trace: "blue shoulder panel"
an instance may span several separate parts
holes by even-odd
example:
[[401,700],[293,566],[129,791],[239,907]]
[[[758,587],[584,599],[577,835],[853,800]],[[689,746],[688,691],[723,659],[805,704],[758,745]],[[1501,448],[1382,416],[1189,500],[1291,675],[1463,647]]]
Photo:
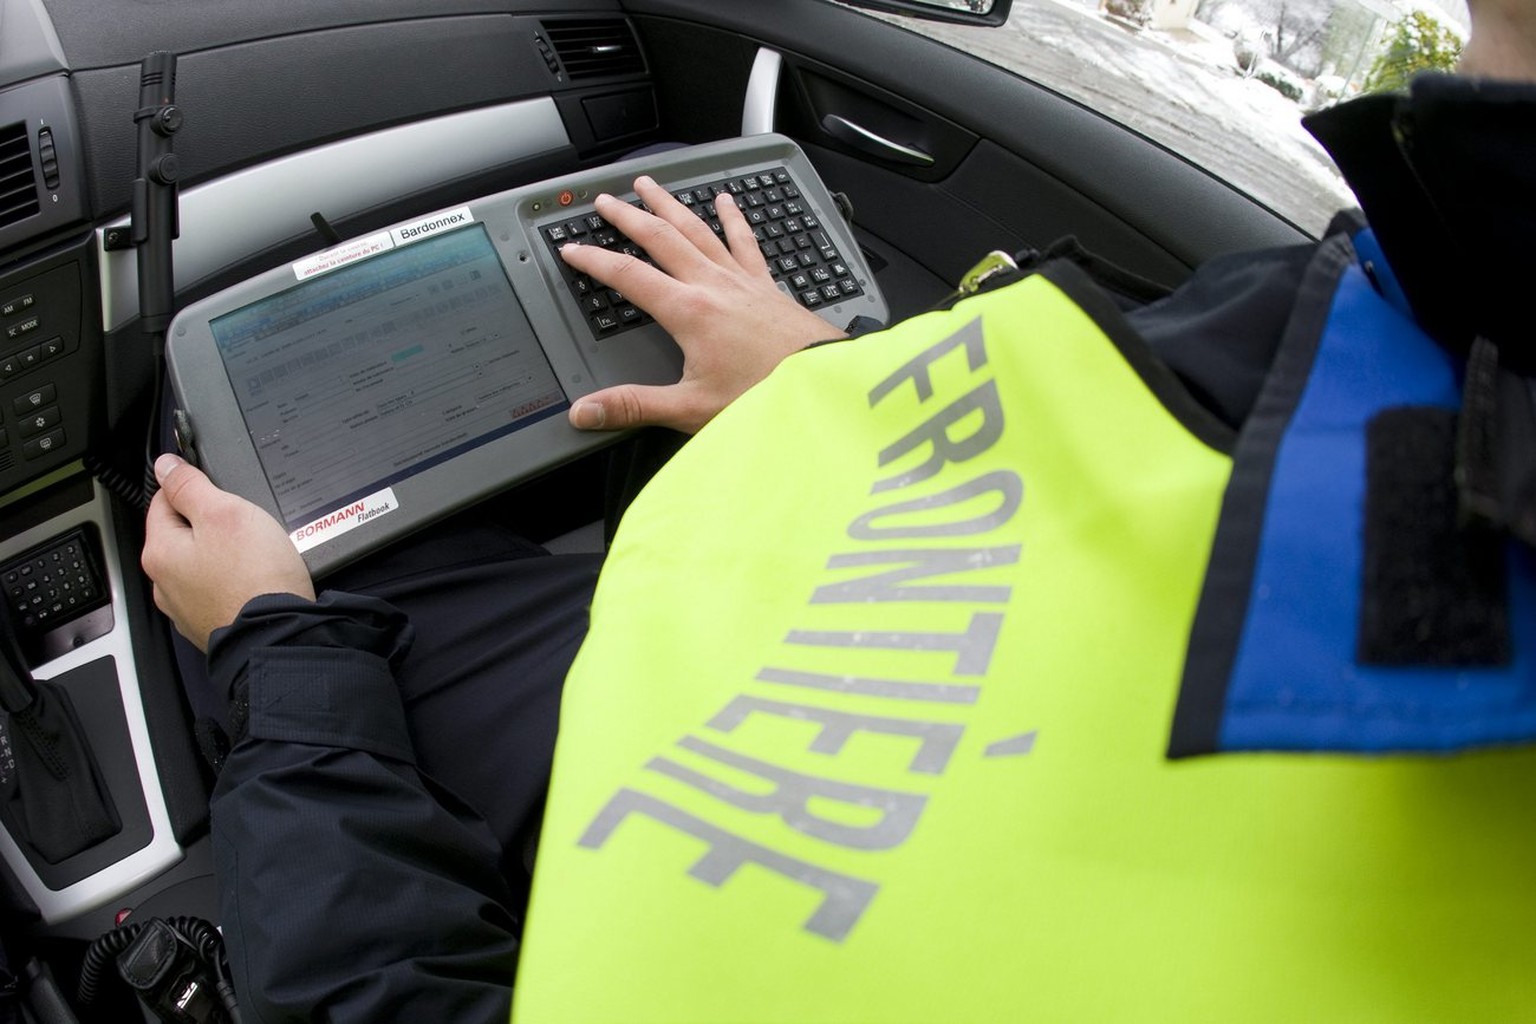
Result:
[[1443,751],[1536,739],[1536,558],[1511,544],[1508,549],[1513,663],[1493,668],[1388,667],[1357,664],[1355,653],[1360,605],[1367,422],[1382,409],[1406,405],[1458,407],[1460,389],[1455,362],[1373,289],[1359,265],[1350,265],[1341,278],[1308,382],[1276,456],[1243,630],[1227,685],[1216,744],[1218,750],[1297,750],[1354,752]]

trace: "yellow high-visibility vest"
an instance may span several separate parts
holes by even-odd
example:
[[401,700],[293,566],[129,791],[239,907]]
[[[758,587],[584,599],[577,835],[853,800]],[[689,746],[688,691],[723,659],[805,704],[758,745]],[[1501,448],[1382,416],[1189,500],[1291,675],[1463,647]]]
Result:
[[1187,642],[1231,465],[1223,432],[1121,325],[1101,326],[1072,297],[1074,276],[1038,275],[867,337],[798,354],[717,418],[646,489],[625,518],[596,593],[590,635],[570,675],[514,1005],[517,1022],[748,1022],[1536,1020],[1536,754],[1526,749],[1442,759],[1246,754],[1172,762],[1164,757]]

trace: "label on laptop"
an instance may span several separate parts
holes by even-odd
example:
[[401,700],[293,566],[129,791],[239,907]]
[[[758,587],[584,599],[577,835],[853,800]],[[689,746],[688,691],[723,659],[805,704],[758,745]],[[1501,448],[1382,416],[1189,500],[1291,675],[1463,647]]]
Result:
[[399,227],[390,232],[395,245],[405,245],[447,231],[453,230],[474,223],[473,213],[467,205],[454,210],[440,212]]
[[300,554],[399,508],[399,504],[392,488],[386,488],[320,517],[312,522],[291,532],[290,537]]
[[389,232],[380,232],[357,239],[292,264],[292,268],[298,280],[303,281],[320,275],[393,248],[395,244]]

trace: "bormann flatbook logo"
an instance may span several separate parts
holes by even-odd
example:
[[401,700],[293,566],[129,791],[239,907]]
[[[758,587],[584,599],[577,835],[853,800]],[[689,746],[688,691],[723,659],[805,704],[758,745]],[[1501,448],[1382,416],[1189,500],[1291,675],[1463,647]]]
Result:
[[391,487],[387,488],[323,516],[291,532],[290,537],[300,553],[305,552],[397,509],[400,505]]
[[395,229],[390,233],[396,245],[404,245],[437,234],[455,229],[474,222],[474,216],[467,206],[455,210],[438,213]]

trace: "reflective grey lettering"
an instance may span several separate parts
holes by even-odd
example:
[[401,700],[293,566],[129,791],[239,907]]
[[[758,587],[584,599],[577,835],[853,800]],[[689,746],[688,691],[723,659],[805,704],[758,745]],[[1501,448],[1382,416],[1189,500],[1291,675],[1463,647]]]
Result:
[[980,695],[980,686],[904,681],[795,671],[769,667],[759,672],[755,679],[763,682],[888,699],[957,704],[974,704]]
[[[879,465],[884,466],[925,445],[932,445],[929,457],[920,465],[899,475],[876,482],[871,490],[875,493],[908,486],[936,475],[946,463],[958,464],[981,455],[995,445],[1004,430],[1004,418],[995,380],[990,380],[957,399],[879,454]],[[975,431],[958,441],[950,437],[949,428],[979,410],[983,419]]]
[[913,737],[919,741],[919,747],[909,764],[909,772],[940,775],[947,766],[965,730],[963,724],[912,720],[846,712],[827,708],[775,701],[744,695],[739,697],[708,722],[709,726],[722,732],[731,732],[753,713],[770,714],[797,720],[820,723],[821,729],[807,749],[815,753],[837,755],[855,733],[864,732]]
[[872,408],[908,379],[912,380],[919,402],[926,402],[933,396],[933,386],[927,368],[950,350],[963,347],[967,353],[970,370],[976,371],[987,363],[981,317],[977,317],[946,338],[913,358],[870,392],[869,403]]
[[811,604],[919,601],[954,602],[1003,604],[1011,597],[1011,586],[942,584],[904,586],[906,581],[927,576],[950,575],[1018,563],[1021,548],[1018,544],[985,548],[891,550],[834,555],[828,560],[828,569],[839,569],[881,564],[906,563],[903,567],[888,570],[879,574],[820,587],[813,594]]
[[860,631],[791,631],[784,642],[798,645],[839,648],[868,648],[917,651],[953,651],[957,655],[952,674],[964,676],[984,675],[987,670],[1000,632],[1003,616],[997,613],[974,613],[967,629],[960,633]]
[[[909,837],[927,801],[926,795],[889,790],[810,776],[743,755],[693,737],[684,737],[677,746],[772,782],[776,788],[769,794],[753,794],[665,758],[657,757],[647,762],[647,768],[692,786],[740,809],[761,814],[776,814],[791,827],[808,836],[856,850],[882,850],[898,846]],[[811,800],[829,800],[878,812],[880,818],[872,825],[850,825],[813,814],[810,809]]]
[[[1008,470],[996,470],[939,493],[886,506],[860,516],[848,528],[849,537],[859,540],[961,536],[982,534],[1000,528],[1011,520],[1021,506],[1024,486],[1019,474]],[[998,508],[986,514],[953,523],[920,523],[907,526],[878,526],[881,521],[906,514],[917,513],[959,504],[995,492],[1000,499]]]
[[647,794],[626,788],[619,791],[599,813],[578,842],[581,847],[600,849],[624,819],[637,812],[705,842],[710,849],[689,867],[687,874],[718,889],[744,864],[755,863],[786,878],[822,892],[824,897],[817,909],[803,925],[804,929],[836,942],[843,941],[880,890],[876,883],[835,872],[774,851],[724,830],[677,807]]
[[988,758],[1022,756],[1032,753],[1039,734],[1035,729],[1026,733],[995,742],[987,746],[984,756]]

